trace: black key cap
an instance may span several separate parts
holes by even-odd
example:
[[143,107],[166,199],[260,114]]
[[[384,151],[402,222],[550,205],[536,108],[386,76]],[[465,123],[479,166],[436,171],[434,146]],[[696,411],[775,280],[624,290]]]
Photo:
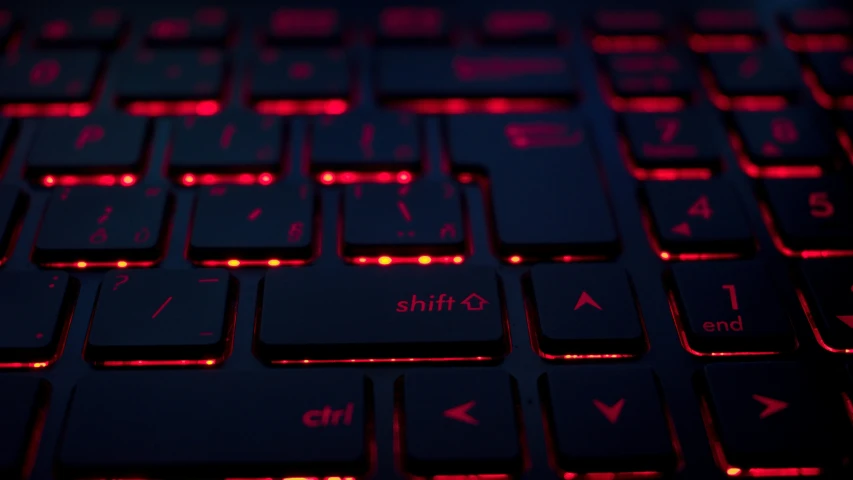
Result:
[[661,52],[610,54],[601,56],[605,74],[610,80],[610,87],[615,95],[622,98],[631,97],[649,97],[670,96],[686,98],[694,91],[697,85],[697,75],[694,67],[689,58],[683,50],[673,48]]
[[28,198],[19,191],[17,187],[10,185],[2,185],[0,188],[0,266],[7,260],[11,253],[16,236],[19,230],[19,224],[22,219],[28,204]]
[[853,275],[853,263],[846,259],[827,259],[803,261],[800,266],[804,280],[803,285],[811,306],[804,304],[818,335],[818,339],[823,347],[835,352],[842,351],[848,353],[853,352]]
[[810,53],[808,57],[811,66],[823,91],[832,96],[853,95],[853,51],[845,52],[822,52]]
[[484,18],[482,25],[482,34],[488,43],[533,43],[554,44],[558,39],[558,27],[557,22],[551,12],[545,10],[525,9],[502,9],[489,11]]
[[58,358],[73,309],[77,290],[76,282],[65,273],[45,271],[41,272],[3,272],[0,276],[0,304],[4,305],[4,310],[0,318],[0,367],[18,366],[22,367],[29,366],[44,367]]
[[[368,468],[368,412],[373,412],[371,386],[362,376],[349,372],[215,372],[199,376],[197,372],[113,372],[90,376],[77,384],[58,451],[57,466],[64,478],[126,478],[140,475],[149,478],[290,477],[296,475],[349,477],[366,475]],[[158,425],[158,428],[139,428],[140,425]]]
[[220,7],[203,7],[198,9],[190,15],[159,18],[153,21],[148,27],[146,40],[149,45],[156,46],[221,46],[226,43],[231,32],[231,25],[226,10]]
[[[492,174],[492,197],[497,249],[500,256],[513,262],[526,261],[551,260],[557,257],[594,257],[611,256],[619,250],[619,239],[593,157],[588,149],[577,149],[580,154],[575,157],[554,156],[535,164],[520,165],[516,168],[505,167]],[[563,153],[567,150],[553,149],[554,154]],[[571,162],[565,162],[566,158],[572,158]]]
[[4,47],[6,43],[11,37],[15,27],[12,14],[7,10],[0,10],[0,48]]
[[783,16],[783,20],[788,30],[794,33],[803,34],[811,34],[844,33],[849,34],[851,26],[853,28],[853,12],[849,9],[827,6],[829,7],[805,7],[794,9]]
[[338,11],[332,8],[281,8],[271,13],[266,39],[269,44],[327,44],[340,43],[342,39],[342,28]]
[[721,180],[704,181],[648,182],[643,186],[660,254],[709,253],[747,253],[755,250],[755,244],[748,222],[736,193]]
[[0,84],[0,102],[7,103],[34,102],[38,103],[53,102],[82,102],[92,98],[101,61],[100,54],[93,51],[76,51],[72,52],[50,52],[22,54],[16,57],[8,56],[0,63],[0,78],[4,79]]
[[[499,287],[494,269],[485,268],[400,266],[386,269],[352,268],[331,270],[319,268],[269,270],[264,280],[262,305],[255,344],[257,354],[266,360],[300,362],[306,359],[339,361],[446,360],[482,359],[503,356],[506,347]],[[333,302],[322,300],[321,295],[333,287],[337,293]]]
[[365,171],[387,170],[416,172],[421,170],[420,122],[417,117],[407,113],[382,113],[373,115],[353,114],[338,116],[328,116],[314,119],[311,149],[311,171],[315,173],[346,170]]
[[621,268],[609,265],[539,265],[532,268],[527,288],[528,312],[535,325],[538,344],[543,354],[550,358],[575,358],[579,356],[630,356],[642,353],[645,349],[644,333],[636,307],[633,292],[626,274]]
[[80,118],[55,118],[42,120],[38,126],[36,135],[28,153],[25,174],[33,180],[42,180],[45,175],[80,173],[116,173],[141,172],[146,161],[147,145],[151,131],[148,119],[116,113],[103,113]]
[[684,346],[694,354],[705,355],[716,353],[775,353],[795,349],[796,342],[789,318],[778,299],[778,293],[762,264],[756,261],[696,263],[673,265],[671,272],[673,292],[678,310],[678,321]]
[[313,254],[313,228],[314,200],[312,188],[308,185],[277,185],[270,187],[219,186],[209,188],[199,194],[197,198],[188,253],[190,259],[204,263],[208,260],[263,260],[274,266],[279,265],[281,260],[308,260]]
[[637,35],[663,35],[666,30],[666,20],[660,12],[649,10],[635,9],[637,10],[599,10],[593,15],[591,20],[593,28],[597,34],[608,36]]
[[853,200],[848,182],[838,176],[830,176],[817,179],[789,180],[765,180],[763,185],[768,201],[775,229],[789,249],[799,250],[832,249],[850,250],[853,245]]
[[761,96],[773,95],[790,96],[796,93],[801,84],[799,72],[795,62],[786,51],[778,51],[769,47],[765,47],[748,53],[734,52],[715,52],[708,55],[709,64],[719,90],[723,94],[731,97],[738,96]]
[[[262,113],[279,114],[290,114],[299,113],[290,106],[290,112],[286,106],[262,108],[264,103],[274,100],[348,99],[350,87],[350,74],[345,55],[339,51],[287,51],[265,50],[260,55],[254,67],[249,95],[250,100]],[[304,112],[309,114],[332,113],[343,113],[339,111],[329,112],[321,108],[314,111]]]
[[765,469],[772,470],[801,468],[811,476],[818,475],[823,467],[840,465],[842,456],[850,449],[850,423],[843,411],[841,395],[832,391],[819,373],[807,370],[803,365],[790,362],[735,364],[712,364],[705,367],[708,408],[715,433],[719,438],[724,458],[718,460],[724,470],[737,469],[748,477]]
[[794,107],[776,112],[734,112],[735,124],[743,141],[745,151],[753,163],[760,165],[825,165],[831,163],[837,152],[837,145],[831,133],[832,128],[824,113],[816,109],[804,107]]
[[519,420],[516,416],[517,395],[514,379],[504,372],[493,369],[462,369],[454,371],[417,371],[403,376],[401,399],[403,444],[405,448],[405,466],[407,471],[415,475],[508,474],[521,472],[522,455],[519,443]]
[[665,474],[674,470],[677,460],[666,418],[665,407],[660,395],[656,377],[651,369],[643,367],[587,367],[554,370],[540,378],[540,386],[553,442],[556,461],[561,470],[572,473],[628,472],[657,472]]
[[73,10],[60,14],[52,11],[50,16],[44,20],[35,24],[34,29],[38,32],[36,42],[38,46],[47,47],[80,47],[111,48],[117,44],[122,33],[124,22],[121,12],[112,8],[102,8],[89,10],[85,9]]
[[755,11],[750,9],[704,8],[695,12],[691,17],[692,30],[696,33],[704,35],[738,35],[761,36],[763,31]]
[[513,50],[489,49],[467,52],[457,52],[447,49],[400,49],[381,50],[378,55],[377,94],[381,99],[390,101],[414,98],[497,97],[573,98],[576,94],[576,85],[566,56],[558,50],[540,49]]
[[344,256],[351,257],[362,255],[388,255],[393,254],[406,256],[463,254],[465,250],[465,238],[462,220],[462,197],[458,188],[450,182],[419,181],[411,184],[398,185],[390,184],[371,184],[347,186],[343,207],[343,236]]
[[164,249],[167,234],[164,225],[169,207],[169,193],[158,187],[120,188],[77,187],[72,189],[65,188],[54,192],[43,218],[32,257],[37,264],[86,267],[91,261],[95,267],[99,263],[124,262],[125,267],[131,262],[149,265],[159,259]]
[[106,366],[144,365],[149,361],[173,361],[178,364],[212,365],[224,359],[226,346],[231,334],[233,312],[230,297],[235,293],[230,286],[230,276],[226,270],[216,269],[173,271],[134,269],[112,270],[105,275],[89,330],[85,352],[87,360]]
[[378,25],[377,29],[379,42],[391,44],[410,43],[438,43],[448,40],[449,29],[444,13],[440,8],[428,7],[400,6],[390,6],[382,9],[379,14]]
[[45,414],[42,410],[46,405],[50,392],[49,383],[45,380],[33,377],[3,376],[0,380],[0,391],[5,392],[0,398],[0,446],[0,477],[7,479],[29,479],[32,465],[27,462],[36,454]]
[[623,114],[621,121],[627,139],[631,157],[636,166],[644,169],[659,168],[708,168],[714,170],[720,170],[721,153],[717,139],[723,138],[722,128],[715,119],[698,110],[685,110],[680,112],[666,113],[635,113]]
[[[230,114],[211,117],[187,117],[182,121],[174,121],[172,127],[172,140],[168,160],[168,172],[171,177],[177,179],[187,174],[210,173],[260,173],[277,174],[281,172],[284,152],[283,123],[280,119],[244,113]],[[184,184],[188,183],[184,177]]]
[[222,54],[215,50],[176,50],[174,51],[141,51],[134,59],[126,59],[120,66],[115,91],[117,101],[123,105],[136,101],[202,99],[215,99],[220,98],[224,82],[224,70],[225,64]]

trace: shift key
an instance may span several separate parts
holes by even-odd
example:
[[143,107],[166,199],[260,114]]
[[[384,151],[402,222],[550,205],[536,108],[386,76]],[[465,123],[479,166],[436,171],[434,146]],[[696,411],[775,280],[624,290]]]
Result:
[[270,271],[263,282],[260,320],[257,328],[256,351],[263,359],[277,364],[309,360],[330,361],[455,360],[481,360],[503,356],[507,346],[498,278],[494,269],[486,268],[439,267],[426,269],[422,267],[374,268],[354,267],[346,270],[315,268]]

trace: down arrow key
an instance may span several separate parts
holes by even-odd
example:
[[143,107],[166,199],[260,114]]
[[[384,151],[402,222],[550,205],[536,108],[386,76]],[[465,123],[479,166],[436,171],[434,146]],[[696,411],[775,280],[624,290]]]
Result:
[[820,259],[813,262],[803,262],[801,266],[804,280],[804,295],[801,295],[801,302],[817,330],[819,343],[828,350],[835,352],[853,349],[853,261],[846,259],[834,259],[828,260]]

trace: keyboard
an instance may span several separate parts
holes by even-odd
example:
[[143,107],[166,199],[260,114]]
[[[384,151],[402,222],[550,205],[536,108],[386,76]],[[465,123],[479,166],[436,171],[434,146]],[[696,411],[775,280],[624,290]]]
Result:
[[853,479],[853,18],[849,3],[787,2],[329,2],[72,2],[11,2],[0,8],[0,480],[24,479],[597,480],[767,478]]

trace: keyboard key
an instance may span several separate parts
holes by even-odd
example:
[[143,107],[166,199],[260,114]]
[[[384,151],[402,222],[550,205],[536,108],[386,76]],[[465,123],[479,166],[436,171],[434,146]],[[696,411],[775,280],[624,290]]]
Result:
[[822,346],[833,351],[853,351],[853,278],[851,274],[853,265],[850,260],[843,259],[821,260],[803,261],[800,266],[802,272],[804,289],[810,301],[810,305],[808,309],[818,333]]
[[592,25],[597,34],[609,36],[634,35],[663,35],[666,30],[666,20],[659,11],[639,10],[599,10],[592,16]]
[[837,152],[837,145],[832,135],[831,125],[823,112],[816,109],[804,107],[793,107],[777,112],[734,112],[735,125],[743,141],[745,151],[753,163],[760,165],[825,165],[831,163]]
[[313,238],[314,195],[310,185],[276,185],[271,187],[225,186],[208,187],[197,196],[188,251],[189,258],[204,264],[211,260],[261,260],[272,263],[283,260],[309,260],[313,253]]
[[714,431],[719,438],[723,458],[718,460],[724,470],[738,469],[748,476],[769,476],[759,474],[762,470],[775,471],[792,468],[801,468],[812,476],[819,474],[822,468],[840,464],[842,456],[850,447],[850,423],[844,414],[840,394],[831,391],[818,373],[809,371],[802,365],[790,362],[761,362],[734,364],[712,364],[705,367],[706,393]]
[[116,188],[79,187],[56,190],[46,209],[37,238],[33,254],[34,261],[40,265],[73,266],[83,267],[108,262],[119,262],[149,265],[159,259],[164,251],[166,232],[164,225],[169,207],[169,193],[158,187],[136,188]]
[[149,361],[173,361],[177,364],[202,364],[211,365],[223,359],[231,333],[233,313],[231,299],[237,287],[230,287],[230,276],[226,270],[216,269],[173,271],[134,269],[119,269],[110,271],[105,275],[89,330],[85,352],[85,359],[106,366],[144,365]]
[[554,44],[558,39],[558,28],[556,20],[552,14],[545,10],[523,9],[503,9],[499,10],[493,10],[486,14],[482,26],[482,34],[488,43],[533,43]]
[[779,296],[762,264],[756,261],[739,261],[735,262],[694,263],[674,265],[670,271],[678,309],[677,321],[682,332],[682,340],[691,353],[702,355],[717,353],[772,353],[794,350],[796,342],[789,318],[778,300]]
[[147,146],[151,133],[151,125],[147,119],[130,116],[118,113],[100,113],[81,118],[54,118],[42,120],[37,128],[36,135],[28,153],[25,173],[31,180],[42,180],[45,175],[70,174],[126,173],[133,172],[140,173],[146,161]]
[[172,140],[168,160],[168,174],[175,179],[181,178],[187,184],[185,174],[200,174],[203,179],[205,173],[258,173],[279,174],[282,169],[282,163],[284,155],[283,122],[275,117],[266,117],[245,113],[231,113],[210,117],[187,117],[182,121],[172,122]]
[[9,258],[19,228],[19,224],[23,218],[26,209],[28,204],[28,199],[26,195],[21,193],[17,187],[10,185],[0,185],[0,266]]
[[328,116],[317,118],[312,122],[311,149],[311,171],[317,173],[325,171],[339,171],[343,170],[370,171],[384,170],[416,172],[421,170],[422,150],[420,139],[420,123],[418,117],[405,113],[382,113],[367,115],[354,113],[338,116]]
[[13,32],[15,28],[15,25],[12,14],[7,10],[0,10],[0,48],[3,48],[11,37]]
[[226,11],[219,7],[204,7],[198,9],[190,15],[158,18],[149,24],[146,40],[149,45],[158,46],[224,46],[231,32],[231,25]]
[[829,176],[818,179],[788,180],[765,180],[763,184],[775,228],[787,247],[796,250],[831,249],[850,250],[853,243],[853,200],[848,183],[838,176]]
[[814,7],[809,7],[793,9],[782,17],[788,30],[794,33],[805,34],[849,33],[851,26],[853,26],[853,13],[849,9],[833,7],[816,8]]
[[721,180],[703,181],[653,182],[646,183],[644,193],[647,200],[655,235],[661,254],[706,253],[749,253],[755,249],[755,245],[749,224],[736,193]]
[[287,8],[280,8],[271,14],[266,39],[268,43],[277,44],[324,44],[339,43],[342,39],[342,28],[337,10],[330,8],[305,8],[301,9]]
[[748,53],[734,52],[715,52],[708,54],[709,65],[714,76],[718,90],[723,94],[731,97],[736,96],[766,96],[771,95],[792,96],[797,92],[801,84],[798,68],[792,57],[788,56],[786,52],[776,50],[769,47],[764,47]]
[[36,454],[44,414],[42,410],[46,405],[51,391],[47,380],[31,377],[2,376],[0,380],[0,391],[5,392],[0,398],[0,445],[0,477],[10,479],[21,479],[29,478],[31,465],[27,465],[27,460]]
[[405,6],[390,6],[382,9],[379,15],[377,32],[379,42],[392,44],[409,43],[433,43],[442,42],[448,39],[449,29],[443,12],[440,8]]
[[554,456],[560,469],[572,473],[607,473],[659,472],[665,474],[675,469],[677,460],[667,422],[664,404],[659,393],[658,382],[651,369],[644,367],[585,366],[553,370],[540,378],[540,388],[553,441]]
[[[268,100],[299,99],[345,99],[349,98],[350,82],[350,71],[346,58],[341,52],[335,51],[314,52],[310,51],[286,51],[266,50],[260,53],[259,59],[254,65],[250,90],[250,101],[254,104]],[[327,113],[322,111],[310,113]],[[263,113],[276,113],[272,111]]]
[[[500,292],[495,271],[488,268],[399,266],[392,268],[374,268],[354,267],[332,270],[313,267],[301,270],[283,269],[269,270],[263,282],[262,305],[255,344],[257,354],[264,360],[301,362],[306,359],[336,361],[443,360],[483,359],[503,356],[506,348]],[[325,292],[335,291],[334,301],[328,301]]]
[[655,97],[662,96],[689,97],[698,84],[696,71],[685,52],[679,49],[670,49],[662,52],[613,54],[601,55],[605,76],[610,79],[610,87],[615,95],[619,97]]
[[853,95],[853,51],[845,52],[822,52],[810,53],[808,56],[809,63],[817,77],[818,82],[823,90],[830,95],[834,96]]
[[747,9],[735,9],[705,8],[697,11],[691,16],[692,28],[694,32],[705,35],[745,35],[758,36],[762,35],[763,30],[761,27],[755,11]]
[[401,431],[405,437],[402,443],[405,447],[405,464],[407,471],[415,475],[503,474],[518,473],[522,470],[522,454],[519,442],[520,435],[516,413],[517,395],[514,380],[506,373],[493,369],[459,369],[452,371],[417,371],[403,375],[401,399],[402,416]]
[[224,82],[224,60],[222,54],[214,50],[170,50],[168,51],[142,51],[135,57],[119,64],[118,77],[115,89],[116,99],[121,105],[136,101],[208,99],[220,98]]
[[34,29],[38,32],[36,40],[38,46],[45,47],[79,47],[112,48],[117,44],[122,33],[124,22],[120,11],[110,8],[100,8],[92,10],[83,9],[69,11],[61,15],[52,14],[52,16],[34,25]]
[[646,169],[661,168],[696,168],[705,167],[716,171],[720,169],[722,155],[717,141],[724,133],[715,119],[697,110],[685,110],[680,112],[666,113],[634,113],[624,114],[621,118],[622,126],[627,139],[632,159],[636,166]]
[[53,102],[83,102],[92,98],[101,62],[100,54],[93,51],[76,51],[72,52],[48,52],[23,54],[13,57],[8,55],[0,64],[0,78],[5,79],[0,85],[0,102],[13,103],[34,102],[38,103]]
[[408,256],[461,254],[465,252],[465,235],[462,220],[462,197],[458,188],[450,182],[438,182],[423,181],[405,185],[383,184],[347,185],[343,206],[343,254],[348,257],[363,255],[399,255]]
[[0,272],[0,302],[5,307],[0,323],[0,368],[5,367],[45,366],[58,358],[74,306],[77,289],[76,282],[64,272],[40,271],[36,272]]
[[[512,262],[550,260],[569,257],[605,257],[614,255],[619,249],[619,238],[612,219],[611,212],[592,154],[588,150],[575,158],[554,156],[536,165],[525,165],[520,168],[503,168],[492,174],[492,198],[497,250],[500,256]],[[566,152],[555,149],[555,153]]]
[[447,49],[386,49],[378,52],[377,93],[382,100],[399,100],[415,98],[498,97],[573,98],[576,94],[576,85],[566,56],[558,50],[542,49],[527,49],[523,51],[506,49],[487,49],[462,53]]
[[527,295],[529,314],[535,325],[537,340],[543,354],[551,357],[556,356],[575,357],[607,355],[632,356],[642,353],[647,347],[628,277],[622,269],[611,265],[537,265],[531,269]]
[[[151,478],[174,478],[188,475],[211,478],[318,476],[364,476],[368,470],[368,416],[373,412],[371,387],[365,378],[353,372],[281,371],[277,372],[210,372],[206,376],[193,372],[110,372],[85,378],[77,384],[58,450],[57,467],[63,478],[129,478],[136,475]],[[155,425],[159,428],[139,428],[140,425]]]

